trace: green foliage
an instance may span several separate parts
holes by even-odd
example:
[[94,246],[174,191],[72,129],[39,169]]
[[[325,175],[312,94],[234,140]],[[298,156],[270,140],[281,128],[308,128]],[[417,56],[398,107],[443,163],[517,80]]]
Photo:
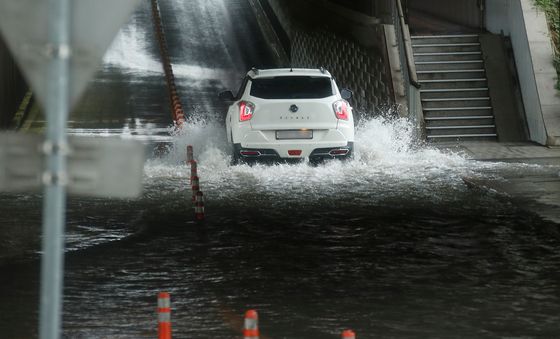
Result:
[[547,13],[547,21],[551,32],[553,43],[555,47],[555,55],[554,64],[558,75],[557,79],[556,88],[560,91],[560,0],[534,0],[536,5]]

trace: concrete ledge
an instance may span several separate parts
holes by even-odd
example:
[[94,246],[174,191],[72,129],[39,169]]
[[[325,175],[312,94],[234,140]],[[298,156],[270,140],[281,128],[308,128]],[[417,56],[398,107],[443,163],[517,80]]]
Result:
[[490,161],[517,162],[560,165],[560,147],[547,147],[528,142],[502,143],[495,142],[471,141],[472,142],[450,143],[439,143],[436,145],[438,149],[449,150],[463,153],[473,160]]
[[491,189],[507,195],[515,200],[520,208],[536,214],[542,218],[560,224],[560,147],[547,147],[530,143],[464,142],[460,144],[437,144],[439,149],[464,153],[473,160],[499,162],[504,162],[545,165],[541,167],[535,167],[535,171],[501,171],[499,179],[484,179],[472,177],[464,177],[463,180],[470,188]]

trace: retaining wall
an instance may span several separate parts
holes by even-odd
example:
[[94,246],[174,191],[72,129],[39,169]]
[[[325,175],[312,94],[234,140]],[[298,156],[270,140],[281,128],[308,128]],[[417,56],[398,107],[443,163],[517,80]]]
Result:
[[526,116],[531,140],[544,145],[560,146],[560,92],[554,88],[556,72],[553,66],[553,53],[552,44],[546,21],[545,13],[537,9],[532,0],[487,0],[486,26],[489,31],[496,34],[502,34],[511,38]]
[[26,92],[28,87],[19,69],[11,55],[1,36],[0,37],[0,129],[5,129],[10,127],[10,124]]
[[[358,113],[371,113],[395,102],[389,63],[382,20],[369,14],[379,10],[379,6],[365,2],[347,7],[338,2],[307,0],[259,0],[266,11],[281,41],[284,36],[287,53],[290,57],[291,66],[315,68],[323,67],[331,72],[336,79],[340,88],[345,87],[354,91],[353,106]],[[363,13],[354,10],[355,6],[367,8],[367,12]]]

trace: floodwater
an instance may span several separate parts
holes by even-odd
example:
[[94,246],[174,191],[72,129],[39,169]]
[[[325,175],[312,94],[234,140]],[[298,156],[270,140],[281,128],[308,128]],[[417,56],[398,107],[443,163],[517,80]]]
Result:
[[[216,100],[216,92],[235,87],[246,70],[254,65],[264,67],[271,61],[246,1],[203,0],[187,2],[171,0],[161,4],[177,80],[187,112],[195,116],[180,134],[171,129],[162,74],[151,26],[148,3],[144,3],[118,37],[68,127],[71,134],[102,137],[115,135],[144,141],[149,151],[142,198],[130,200],[96,199],[69,197],[63,328],[66,338],[153,338],[156,334],[156,292],[171,291],[175,338],[238,338],[243,312],[251,307],[259,310],[261,333],[268,338],[337,338],[344,328],[353,328],[360,338],[405,338],[560,337],[560,235],[557,226],[528,213],[508,197],[492,190],[469,188],[462,178],[502,180],[508,173],[546,173],[557,169],[534,165],[473,162],[458,154],[447,154],[413,140],[411,127],[406,121],[379,116],[361,119],[357,129],[356,156],[351,162],[329,162],[315,168],[304,163],[269,166],[231,166],[222,124],[223,105]],[[0,331],[2,338],[36,338],[39,280],[38,254],[35,248],[11,260],[3,260],[0,269]],[[0,195],[0,219],[3,227],[38,229],[40,222],[40,195]],[[193,221],[188,182],[189,170],[184,163],[186,144],[194,146],[206,202],[207,220],[200,225]]]

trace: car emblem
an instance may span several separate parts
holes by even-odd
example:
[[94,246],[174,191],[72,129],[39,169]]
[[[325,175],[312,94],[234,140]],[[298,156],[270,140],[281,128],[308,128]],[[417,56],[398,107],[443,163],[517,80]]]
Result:
[[290,111],[294,113],[298,111],[299,110],[298,106],[294,105],[291,105],[289,109]]

